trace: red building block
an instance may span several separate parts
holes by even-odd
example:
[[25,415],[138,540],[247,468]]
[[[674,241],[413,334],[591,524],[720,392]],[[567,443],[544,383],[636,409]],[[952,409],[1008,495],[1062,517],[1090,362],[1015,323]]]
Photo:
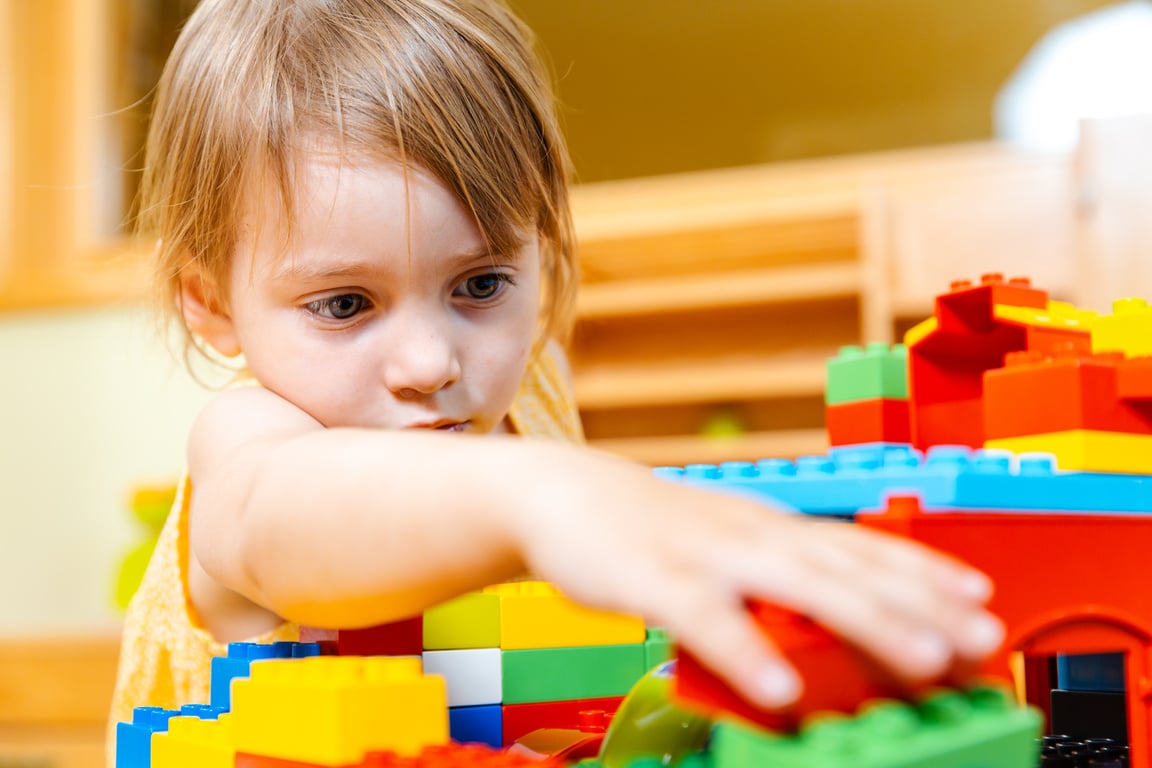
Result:
[[1149,711],[1148,681],[1152,672],[1152,590],[1145,588],[1149,578],[1148,557],[1152,549],[1152,515],[1067,514],[1062,512],[923,511],[917,498],[893,497],[883,513],[858,515],[858,524],[905,536],[958,557],[989,575],[997,586],[989,607],[1006,623],[1007,635],[1003,650],[988,662],[985,672],[1006,675],[1011,652],[1022,652],[1026,658],[1062,653],[1071,654],[1118,652],[1126,653],[1126,689],[1128,693],[1128,728],[1132,765],[1152,765],[1152,718]]
[[374,655],[401,656],[420,656],[423,652],[423,616],[416,617],[366,628],[333,630],[301,627],[301,642],[319,642],[324,654],[369,656]]
[[1087,355],[1068,353],[1050,357],[1038,352],[1027,351],[1007,354],[1004,368],[988,371],[985,375],[984,429],[986,440],[1079,429],[1146,434],[1152,433],[1152,400],[1125,400],[1118,395],[1118,374],[1125,359],[1122,353]]
[[[369,752],[361,762],[347,766],[340,766],[334,768],[562,768],[563,762],[514,754],[480,745],[451,743],[427,747],[416,756],[404,756],[389,752]],[[235,768],[330,768],[334,767],[240,753],[236,757]]]
[[675,693],[687,707],[712,715],[727,712],[772,730],[787,731],[795,729],[806,716],[823,711],[854,713],[862,703],[870,699],[890,697],[905,698],[928,685],[912,688],[899,682],[873,662],[867,655],[847,644],[816,623],[794,612],[772,605],[757,603],[750,606],[753,618],[802,676],[804,687],[800,700],[787,709],[764,711],[748,702],[708,670],[691,654],[680,650]]
[[624,698],[623,696],[507,705],[502,706],[502,738],[505,745],[511,744],[530,732],[542,729],[578,729],[587,718],[582,718],[582,713],[600,711],[610,717],[616,712]]
[[859,401],[826,405],[825,411],[826,425],[830,445],[837,446],[876,442],[910,442],[909,401],[888,399],[870,399]]
[[908,338],[910,420],[912,443],[922,449],[941,444],[956,444],[980,447],[984,444],[983,390],[984,372],[1002,367],[1006,353],[1024,350],[1049,352],[1066,347],[1090,353],[1090,335],[1086,329],[1031,323],[997,316],[997,306],[1043,309],[1047,302],[1047,294],[1032,287],[1026,279],[1019,277],[1005,283],[1001,275],[985,275],[980,286],[956,282],[952,291],[937,298],[933,327],[918,338]]
[[509,754],[522,755],[537,761],[549,759],[568,762],[597,757],[600,752],[611,716],[602,711],[586,711],[581,713],[577,728],[546,728],[533,731],[521,737],[507,747]]

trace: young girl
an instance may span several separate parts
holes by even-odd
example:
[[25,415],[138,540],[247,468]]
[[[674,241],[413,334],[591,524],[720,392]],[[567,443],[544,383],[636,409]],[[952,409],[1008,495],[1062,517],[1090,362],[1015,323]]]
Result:
[[801,683],[744,614],[745,597],[773,600],[805,612],[910,679],[932,676],[990,653],[1002,638],[999,623],[982,609],[991,589],[983,576],[910,543],[846,526],[812,523],[745,500],[663,482],[640,466],[583,447],[561,344],[572,323],[576,268],[568,206],[569,159],[527,30],[496,0],[204,0],[187,24],[161,79],[149,139],[142,211],[145,232],[159,238],[156,270],[161,300],[196,341],[227,357],[243,355],[247,384],[220,393],[196,420],[188,441],[188,476],[126,621],[112,721],[129,720],[133,707],[207,701],[209,660],[231,641],[295,639],[299,625],[360,628],[406,617],[460,593],[531,572],[591,606],[640,615],[669,632],[747,696],[766,705],[783,705],[798,696]]

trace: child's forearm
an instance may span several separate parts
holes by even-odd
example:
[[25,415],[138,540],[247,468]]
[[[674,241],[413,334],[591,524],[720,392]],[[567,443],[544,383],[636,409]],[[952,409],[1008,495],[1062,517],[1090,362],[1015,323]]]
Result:
[[[359,626],[405,617],[461,592],[519,575],[524,568],[513,521],[522,502],[521,478],[532,477],[532,466],[554,451],[555,447],[517,439],[350,429],[320,429],[289,438],[240,461],[237,471],[250,477],[232,537],[211,536],[221,517],[210,512],[193,527],[194,547],[209,571],[226,585],[285,618],[317,626]],[[196,502],[194,518],[214,504],[208,489]]]

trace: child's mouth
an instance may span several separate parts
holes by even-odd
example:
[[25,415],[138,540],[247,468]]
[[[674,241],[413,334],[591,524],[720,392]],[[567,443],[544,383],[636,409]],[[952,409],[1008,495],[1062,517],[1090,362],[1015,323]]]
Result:
[[460,432],[464,432],[468,426],[468,422],[462,422],[458,423],[441,425],[435,428],[437,431]]

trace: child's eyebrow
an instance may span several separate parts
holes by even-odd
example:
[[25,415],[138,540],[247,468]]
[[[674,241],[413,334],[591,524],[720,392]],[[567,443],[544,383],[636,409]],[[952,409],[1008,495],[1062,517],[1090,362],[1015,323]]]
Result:
[[[297,281],[301,282],[320,281],[335,278],[361,277],[387,271],[387,266],[371,260],[353,260],[338,262],[323,262],[319,263],[309,260],[285,259],[273,270],[272,277],[273,281]],[[452,268],[462,269],[481,264],[502,265],[512,265],[520,262],[521,254],[519,249],[508,253],[494,253],[484,248],[479,248],[471,251],[462,252],[449,258],[446,265]]]

